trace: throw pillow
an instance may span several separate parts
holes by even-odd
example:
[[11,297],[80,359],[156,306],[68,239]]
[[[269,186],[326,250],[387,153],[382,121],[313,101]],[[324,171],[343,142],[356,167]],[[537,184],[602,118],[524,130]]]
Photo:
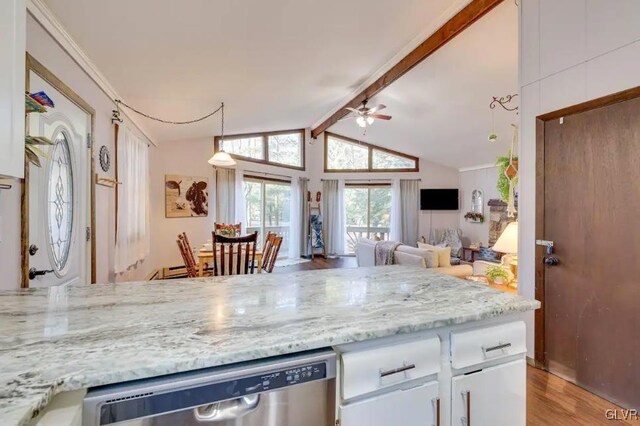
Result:
[[451,247],[440,247],[434,246],[427,244],[422,243],[418,243],[418,247],[422,249],[430,250],[436,252],[438,255],[438,267],[451,267]]

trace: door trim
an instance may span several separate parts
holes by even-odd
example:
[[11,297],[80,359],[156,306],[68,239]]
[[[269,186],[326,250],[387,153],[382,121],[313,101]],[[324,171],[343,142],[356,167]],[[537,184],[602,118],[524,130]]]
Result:
[[[545,123],[548,121],[608,106],[640,97],[640,86],[575,105],[540,115],[536,119],[536,199],[535,240],[544,240],[545,219],[544,215],[545,207]],[[534,339],[535,345],[535,363],[548,370],[545,341],[545,332],[546,328],[545,319],[545,268],[543,261],[545,254],[544,247],[536,246],[535,251],[535,298],[541,302],[541,308],[535,311]]]
[[[90,121],[91,137],[94,138],[95,124],[95,110],[75,92],[27,52],[26,57],[26,90],[29,91],[30,85],[29,74],[31,70],[50,84],[68,98],[71,102],[90,115]],[[29,228],[28,224],[29,210],[29,163],[25,158],[25,173],[21,193],[21,263],[22,273],[21,288],[29,288],[28,270],[29,266]],[[89,271],[91,284],[96,282],[96,252],[95,229],[95,157],[93,143],[90,152],[90,180],[89,184],[90,210],[90,225],[91,229],[90,240],[90,254]],[[25,131],[29,128],[29,118],[27,114]]]

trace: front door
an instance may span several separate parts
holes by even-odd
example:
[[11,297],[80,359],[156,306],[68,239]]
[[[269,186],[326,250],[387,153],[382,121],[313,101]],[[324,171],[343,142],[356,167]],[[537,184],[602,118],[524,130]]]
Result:
[[640,408],[640,335],[640,199],[640,97],[628,100],[541,122],[544,127],[543,153],[543,211],[538,211],[539,228],[537,237],[554,242],[553,254],[539,252],[538,261],[544,284],[544,345],[548,370],[626,408]]
[[83,284],[89,282],[90,243],[88,229],[90,221],[90,197],[89,190],[91,157],[87,142],[91,127],[91,115],[73,102],[34,71],[30,71],[29,82],[30,92],[44,91],[55,102],[55,107],[42,114],[33,113],[29,114],[29,134],[43,136],[55,143],[51,146],[38,146],[47,155],[41,157],[41,168],[30,163],[28,174],[29,213],[28,218],[29,252],[28,263],[30,274],[29,287],[42,287],[69,284]]

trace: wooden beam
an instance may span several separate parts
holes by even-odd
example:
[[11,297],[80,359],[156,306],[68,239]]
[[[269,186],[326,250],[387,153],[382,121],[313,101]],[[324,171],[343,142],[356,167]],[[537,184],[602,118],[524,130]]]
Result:
[[388,71],[356,96],[317,127],[312,129],[311,136],[315,138],[349,113],[345,108],[358,108],[366,100],[370,99],[398,79],[451,40],[502,2],[504,0],[474,0],[465,7],[416,48],[408,54]]

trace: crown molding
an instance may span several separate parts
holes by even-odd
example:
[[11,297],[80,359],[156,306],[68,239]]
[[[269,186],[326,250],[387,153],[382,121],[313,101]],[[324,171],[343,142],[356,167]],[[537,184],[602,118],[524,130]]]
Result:
[[[116,106],[114,100],[122,98],[106,78],[66,30],[50,8],[41,0],[27,0],[27,10],[61,47],[96,84]],[[158,146],[148,135],[148,133],[139,122],[121,110],[121,115],[124,115],[152,145]]]
[[489,164],[484,164],[473,166],[461,168],[459,168],[459,172],[464,172],[480,170],[494,168],[499,167],[492,163],[487,163]]

